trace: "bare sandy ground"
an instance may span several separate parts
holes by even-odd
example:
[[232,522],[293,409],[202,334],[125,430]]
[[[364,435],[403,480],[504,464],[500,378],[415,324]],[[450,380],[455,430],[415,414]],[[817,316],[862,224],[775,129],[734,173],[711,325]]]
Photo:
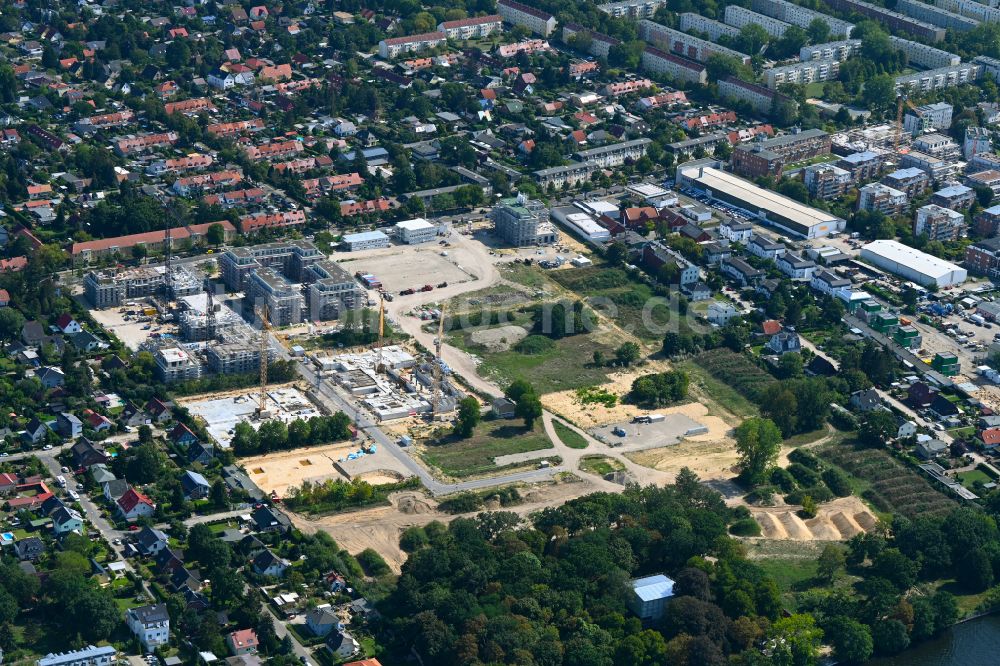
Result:
[[[329,533],[341,547],[354,554],[371,547],[380,554],[394,571],[398,573],[407,556],[398,546],[399,537],[408,527],[425,525],[433,521],[447,523],[461,515],[471,517],[480,512],[456,515],[444,513],[437,509],[438,503],[420,492],[404,491],[390,496],[391,505],[358,511],[313,518],[295,513],[290,514],[295,526],[308,534],[321,530]],[[520,489],[524,502],[517,506],[505,509],[523,516],[550,506],[555,506],[600,489],[589,481],[577,481],[542,484]],[[486,509],[498,509],[499,507],[487,505]]]
[[650,410],[621,402],[621,398],[628,393],[634,380],[645,375],[670,370],[670,365],[662,361],[651,361],[639,369],[616,373],[609,376],[610,381],[598,386],[620,397],[616,407],[609,408],[599,404],[585,404],[578,398],[575,389],[548,394],[542,397],[543,406],[550,411],[567,419],[584,429],[630,420],[636,416],[654,413],[661,414],[683,414],[706,426],[709,430],[705,434],[689,437],[690,441],[700,442],[715,441],[728,437],[732,426],[718,416],[710,415],[706,405],[697,402],[693,402],[672,407]]
[[357,450],[358,443],[342,444],[344,443],[281,452],[246,458],[239,460],[252,480],[267,493],[275,491],[279,496],[285,494],[288,488],[301,485],[304,480],[320,481],[332,478],[346,478],[334,468],[334,462],[352,452]]
[[762,528],[762,537],[769,539],[809,541],[818,540],[846,540],[858,534],[873,529],[877,523],[877,518],[863,503],[859,498],[850,496],[819,505],[816,517],[809,519],[802,519],[797,514],[800,506],[749,507],[751,512]]

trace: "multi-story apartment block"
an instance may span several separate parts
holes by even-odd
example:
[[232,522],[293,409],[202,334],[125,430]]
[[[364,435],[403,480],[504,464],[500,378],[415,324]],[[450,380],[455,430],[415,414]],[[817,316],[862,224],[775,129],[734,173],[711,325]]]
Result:
[[178,347],[159,348],[153,353],[158,378],[165,383],[171,383],[189,381],[200,378],[202,373],[202,367],[200,362],[185,350]]
[[[993,278],[1000,275],[1000,236],[994,236],[969,245],[966,250],[965,263],[968,268],[976,273]],[[994,215],[1000,216],[1000,207],[992,207],[994,211]]]
[[877,211],[889,216],[898,215],[908,203],[907,196],[904,192],[880,183],[871,183],[860,188],[858,202],[859,210]]
[[642,52],[640,63],[642,70],[650,74],[664,76],[676,81],[703,84],[707,82],[707,69],[699,63],[661,50],[651,46],[646,46]]
[[996,3],[981,3],[970,0],[935,0],[936,7],[987,23],[995,23],[1000,22],[1000,8],[997,8]]
[[915,113],[907,113],[904,117],[903,129],[914,137],[928,131],[950,128],[953,114],[953,106],[943,101],[917,107]]
[[490,15],[443,22],[438,25],[438,31],[444,33],[448,39],[462,40],[485,37],[502,31],[502,17],[498,15]]
[[973,221],[976,234],[983,237],[992,238],[1000,235],[1000,205],[995,205],[982,211],[975,216]]
[[717,44],[659,24],[645,19],[639,22],[639,38],[657,47],[693,60],[704,63],[714,54],[729,56],[737,59],[743,64],[749,64],[750,56]]
[[904,169],[911,167],[915,167],[924,171],[930,177],[932,181],[940,182],[953,176],[957,168],[955,164],[938,157],[927,154],[914,149],[900,157],[900,166]]
[[267,305],[268,318],[272,326],[286,326],[301,323],[305,303],[299,286],[293,283],[283,276],[267,268],[262,268],[253,272],[248,278],[246,300],[256,312],[263,305]]
[[725,23],[736,28],[740,29],[747,25],[760,25],[772,38],[779,39],[791,25],[778,19],[752,11],[737,5],[729,5],[725,8],[724,19]]
[[993,152],[992,139],[992,133],[986,127],[966,127],[962,151],[964,159],[970,160],[975,156],[981,153],[991,154]]
[[920,196],[930,185],[930,177],[927,172],[922,169],[915,167],[910,167],[899,169],[888,174],[882,178],[881,182],[890,187],[902,191],[911,199]]
[[447,39],[446,33],[439,31],[386,39],[379,42],[379,55],[384,58],[394,58],[402,54],[408,54],[436,47],[445,43]]
[[592,174],[598,170],[597,166],[589,163],[571,162],[570,164],[533,171],[534,178],[541,186],[546,187],[550,185],[556,188],[566,185],[571,187],[590,178]]
[[969,31],[979,25],[979,21],[954,12],[939,8],[920,0],[898,0],[895,7],[898,11],[917,19],[943,28],[961,32]]
[[851,185],[853,181],[850,172],[831,164],[818,164],[809,166],[803,169],[804,177],[804,182],[809,192],[811,197],[826,200],[835,198],[842,195]]
[[128,609],[125,614],[128,627],[136,636],[147,652],[152,652],[158,647],[167,645],[169,641],[169,627],[170,619],[166,604],[155,604]]
[[616,45],[621,44],[621,40],[609,36],[595,31],[590,30],[579,24],[570,22],[562,26],[562,41],[567,44],[571,43],[571,39],[578,34],[588,36],[589,47],[588,52],[592,55],[599,58],[607,58],[611,48]]
[[929,204],[919,208],[916,214],[913,231],[915,236],[926,235],[931,240],[945,241],[956,240],[962,236],[966,230],[965,216],[959,212],[933,204]]
[[338,264],[324,259],[308,266],[303,280],[308,286],[306,291],[307,319],[311,321],[325,321],[338,319],[344,311],[361,308],[367,300],[363,291],[353,277]]
[[980,171],[995,170],[1000,170],[1000,156],[996,153],[979,153],[970,158],[966,167],[966,172],[972,174]]
[[838,11],[848,13],[856,13],[872,19],[883,24],[893,32],[905,32],[931,42],[938,42],[944,39],[946,33],[945,29],[862,0],[826,0],[829,6]]
[[850,39],[803,46],[800,50],[799,56],[801,61],[834,59],[842,62],[855,55],[859,54],[861,50],[862,41],[855,39]]
[[983,70],[982,65],[974,61],[973,63],[967,63],[899,76],[895,80],[896,91],[903,91],[913,94],[924,93],[972,83],[980,79]]
[[656,11],[667,4],[667,0],[623,0],[619,1],[598,5],[598,9],[605,12],[614,17],[619,18],[623,17],[635,20],[646,18],[651,18],[655,15]]
[[771,176],[779,176],[785,165],[830,153],[831,139],[829,134],[821,130],[813,129],[762,140],[756,140],[750,143],[737,146],[732,155],[732,168],[735,173],[750,177]]
[[961,63],[960,56],[928,45],[894,36],[889,37],[892,47],[905,53],[909,62],[928,69],[955,66]]
[[508,244],[518,247],[553,244],[557,238],[557,234],[549,219],[549,210],[543,202],[529,199],[522,193],[515,197],[503,199],[492,209],[490,216],[494,225],[494,232]]
[[790,252],[785,252],[776,259],[776,264],[779,270],[786,274],[791,280],[800,281],[810,281],[817,268],[816,263],[810,259],[805,259]]
[[591,164],[599,168],[605,168],[621,166],[627,162],[638,160],[645,155],[648,147],[653,141],[648,138],[641,138],[628,141],[598,147],[577,152],[574,156],[579,161]]
[[239,222],[241,232],[247,235],[266,228],[278,228],[299,226],[305,224],[306,220],[305,212],[300,209],[276,213],[257,213],[240,217]]
[[293,280],[302,281],[307,268],[314,263],[323,259],[324,255],[311,243],[306,241],[290,241],[263,244],[247,247],[239,247],[228,250],[219,258],[220,272],[226,287],[233,291],[242,291],[246,289],[247,280],[253,271],[263,268],[269,268],[280,272]]
[[961,150],[958,144],[954,142],[951,138],[945,135],[937,133],[932,133],[920,136],[912,144],[913,149],[940,159],[951,160],[958,158],[960,154]]
[[790,98],[764,86],[744,81],[731,76],[719,81],[718,86],[721,97],[747,104],[759,114],[768,115],[772,113],[777,104],[784,103],[795,103]]
[[995,82],[1000,81],[1000,60],[995,59],[987,56],[976,56],[972,62],[980,66],[981,70],[980,76],[992,78]]
[[295,140],[280,142],[273,142],[256,146],[249,146],[244,149],[250,160],[257,161],[264,159],[276,159],[290,157],[298,154],[303,151],[303,145],[301,141]]
[[992,191],[994,197],[1000,196],[1000,170],[983,170],[966,176],[965,180],[966,184],[973,188],[980,187],[986,187]]
[[849,38],[854,26],[850,23],[786,0],[752,0],[751,7],[754,11],[780,20],[802,28],[808,28],[812,21],[818,18],[823,21],[829,26],[831,36]]
[[246,374],[258,371],[260,367],[260,345],[233,342],[208,345],[206,349],[207,365],[212,372],[218,374]]
[[89,303],[96,309],[103,309],[120,306],[128,300],[138,298],[143,298],[154,295],[163,290],[165,282],[165,273],[149,268],[135,268],[117,273],[113,271],[89,272],[84,279],[84,293]]
[[631,80],[609,83],[600,91],[607,97],[613,98],[623,95],[636,93],[653,88],[655,84],[650,79],[635,79]]
[[526,27],[534,33],[547,37],[554,31],[557,23],[556,18],[548,13],[513,0],[497,0],[497,10],[503,20],[514,25],[520,25]]
[[976,192],[970,187],[959,184],[953,184],[934,192],[930,199],[930,203],[955,211],[968,208],[976,201]]
[[682,31],[691,33],[693,32],[705,35],[711,40],[716,41],[722,36],[726,36],[732,38],[739,36],[740,29],[713,19],[708,18],[696,13],[690,12],[685,12],[680,14],[679,26]]
[[868,181],[878,177],[885,163],[885,156],[871,151],[863,151],[865,152],[852,153],[844,156],[835,165],[849,172],[854,182],[856,183]]
[[36,661],[36,666],[113,666],[117,660],[117,650],[112,646],[97,647],[90,645],[81,649],[63,653],[50,653]]
[[771,68],[766,71],[767,86],[771,89],[775,89],[784,84],[798,84],[805,85],[810,83],[826,81],[836,79],[839,73],[840,61],[836,59],[823,59],[821,60],[811,60],[780,67]]

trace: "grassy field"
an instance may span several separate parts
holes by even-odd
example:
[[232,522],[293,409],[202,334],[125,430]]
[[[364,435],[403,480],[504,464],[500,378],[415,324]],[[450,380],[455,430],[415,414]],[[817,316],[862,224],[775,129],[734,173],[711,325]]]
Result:
[[503,386],[518,378],[524,378],[531,382],[538,392],[542,394],[604,383],[607,379],[608,368],[593,367],[592,360],[594,351],[601,350],[607,358],[613,357],[615,351],[609,347],[595,343],[590,335],[580,334],[555,340],[554,346],[540,354],[524,354],[514,350],[495,353],[484,353],[481,348],[473,347],[467,350],[482,357],[483,361],[479,368],[479,373]]
[[553,419],[553,427],[557,436],[561,442],[570,448],[577,449],[584,449],[588,447],[589,443],[584,437],[558,420]]
[[[633,280],[624,270],[597,266],[567,271],[557,271],[550,274],[553,281],[582,297],[593,308],[610,319],[620,328],[650,342],[659,342],[671,315],[664,302],[653,307],[649,305],[655,303],[653,290],[647,284]],[[642,324],[645,313],[660,330],[651,330]]]
[[597,475],[602,476],[624,469],[624,465],[620,461],[604,456],[587,456],[581,459],[579,468],[582,471]]
[[964,486],[971,489],[973,485],[977,481],[984,484],[992,482],[992,479],[985,473],[977,469],[976,469],[956,474],[955,476],[962,484]]
[[552,448],[552,443],[545,433],[540,418],[532,431],[527,431],[520,423],[485,421],[479,424],[471,437],[463,440],[456,440],[449,436],[443,439],[440,444],[428,445],[423,453],[423,457],[427,463],[454,477],[465,477],[497,470],[494,459],[499,456]]
[[673,364],[676,369],[687,372],[692,386],[696,386],[704,394],[709,396],[724,409],[741,418],[747,418],[759,415],[759,408],[730,385],[715,377],[695,359],[687,359]]

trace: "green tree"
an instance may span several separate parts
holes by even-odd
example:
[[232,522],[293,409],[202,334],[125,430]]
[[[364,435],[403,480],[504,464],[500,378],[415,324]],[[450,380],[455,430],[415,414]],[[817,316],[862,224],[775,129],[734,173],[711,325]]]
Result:
[[786,664],[793,666],[815,664],[823,634],[822,630],[816,627],[814,618],[810,615],[802,614],[797,614],[787,617],[783,617],[772,624],[770,635],[773,647],[774,660],[770,663],[779,664]]
[[860,423],[858,435],[859,441],[865,445],[872,448],[883,447],[897,434],[897,426],[892,413],[887,410],[877,409],[866,414]]
[[216,479],[212,485],[209,499],[214,507],[221,510],[228,508],[229,503],[225,483],[220,479]]
[[621,364],[627,367],[639,359],[641,355],[641,350],[637,344],[633,342],[625,342],[619,347],[615,351],[616,360]]
[[810,22],[806,30],[810,40],[813,44],[817,44],[827,42],[830,36],[830,28],[828,22],[822,18],[818,17]]
[[144,443],[135,448],[129,457],[126,466],[126,477],[132,484],[148,484],[157,480],[162,470],[162,462],[160,453],[154,443]]
[[543,409],[539,397],[533,393],[522,395],[520,400],[516,402],[515,409],[515,415],[524,420],[526,429],[533,429],[536,419],[542,416]]
[[628,254],[628,249],[624,242],[617,241],[607,245],[605,252],[607,260],[612,266],[621,266],[626,262]]
[[895,87],[895,81],[892,76],[885,74],[880,74],[865,82],[862,97],[863,105],[878,115],[884,115],[890,108],[894,107],[896,102]]
[[225,242],[225,229],[223,225],[219,223],[212,223],[206,231],[206,239],[209,244],[217,247],[221,245]]
[[897,654],[908,648],[910,641],[906,627],[903,623],[895,619],[884,619],[876,622],[872,628],[872,636],[875,649],[878,654],[885,655]]
[[467,438],[471,436],[476,426],[480,421],[481,417],[480,406],[478,400],[472,396],[468,396],[460,401],[458,407],[458,414],[454,426],[454,434],[460,438]]
[[819,557],[817,563],[817,575],[828,583],[832,583],[838,574],[846,565],[846,557],[843,548],[835,544],[828,544],[824,548]]
[[874,648],[872,633],[868,626],[848,617],[840,616],[832,619],[827,626],[826,636],[833,648],[835,658],[840,662],[851,664],[859,664],[867,662],[871,658]]
[[777,458],[782,440],[781,434],[774,422],[765,418],[753,417],[746,420],[736,428],[735,434],[736,440],[736,449],[739,455],[740,476],[743,481],[752,485],[757,485],[763,481],[769,469]]

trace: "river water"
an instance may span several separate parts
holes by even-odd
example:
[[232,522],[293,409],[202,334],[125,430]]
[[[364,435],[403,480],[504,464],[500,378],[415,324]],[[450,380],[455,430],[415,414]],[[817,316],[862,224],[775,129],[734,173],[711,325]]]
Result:
[[990,615],[954,626],[937,639],[922,643],[894,657],[869,661],[867,666],[985,666],[1000,664],[1000,615]]

